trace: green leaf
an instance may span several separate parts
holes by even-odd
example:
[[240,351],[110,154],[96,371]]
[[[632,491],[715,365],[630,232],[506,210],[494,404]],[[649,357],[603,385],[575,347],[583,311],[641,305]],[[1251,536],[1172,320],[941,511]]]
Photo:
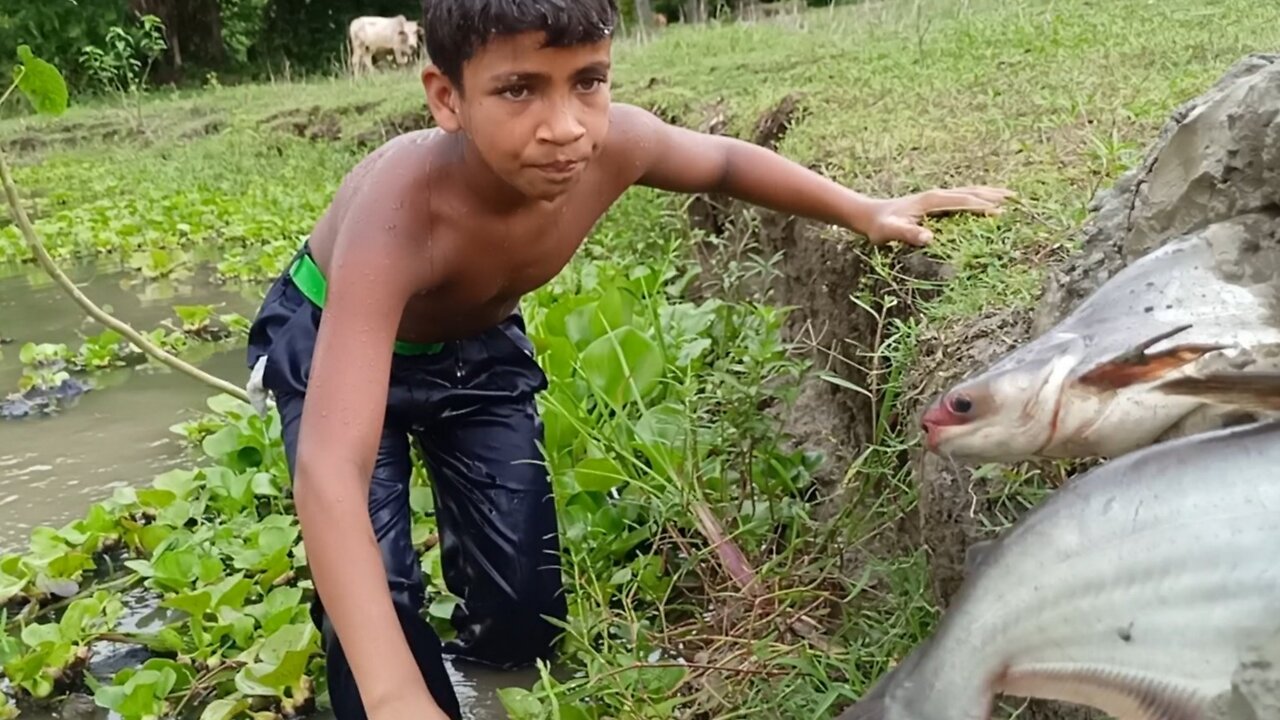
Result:
[[235,678],[236,689],[246,695],[284,696],[285,689],[298,687],[304,675],[308,661],[317,650],[317,634],[312,623],[299,623],[282,628],[267,639],[258,653],[259,661],[243,668]]
[[196,472],[191,470],[175,469],[154,477],[152,484],[157,489],[169,491],[178,499],[186,499],[196,484]]
[[578,464],[574,470],[574,478],[581,489],[589,491],[604,492],[610,490],[626,481],[627,477],[615,461],[609,458],[599,457],[585,459]]
[[219,394],[208,398],[206,404],[213,412],[223,415],[237,415],[243,417],[248,417],[254,413],[251,405],[242,401],[239,399],[227,394]]
[[207,589],[196,592],[185,593],[163,600],[160,605],[182,611],[194,618],[201,618],[212,605],[212,595]]
[[25,577],[13,577],[0,570],[0,607],[24,590],[29,580]]
[[559,709],[559,716],[557,720],[592,720],[586,711],[576,705],[565,705],[562,700]]
[[181,652],[184,648],[183,636],[172,628],[164,628],[154,633],[136,633],[130,636],[154,652],[171,653]]
[[199,720],[231,720],[249,707],[250,703],[245,698],[233,696],[216,700],[205,707]]
[[595,389],[616,406],[646,396],[656,387],[663,373],[664,367],[662,354],[655,342],[634,327],[624,326],[591,343],[582,353],[582,365],[587,378]]
[[178,676],[172,667],[162,665],[156,670],[150,661],[143,669],[131,674],[122,671],[116,678],[116,685],[100,687],[95,694],[95,700],[99,705],[114,710],[125,718],[144,718],[158,715],[164,700],[174,688],[178,681]]
[[24,644],[31,648],[39,648],[44,645],[51,645],[61,643],[63,638],[61,627],[56,624],[37,624],[25,626],[21,633],[21,638]]
[[564,319],[565,329],[565,335],[573,344],[578,349],[584,348],[592,341],[602,335],[598,333],[593,333],[593,325],[592,320],[597,316],[597,302],[591,302],[580,306],[567,313]]
[[184,500],[177,500],[157,513],[157,522],[161,525],[173,527],[183,527],[193,516],[192,505]]
[[513,720],[541,720],[544,711],[541,702],[527,689],[515,687],[508,687],[499,689],[498,696],[503,706]]
[[265,634],[271,635],[285,625],[306,619],[306,607],[301,604],[303,593],[302,588],[292,587],[279,587],[272,590],[263,602],[245,607],[245,612],[258,620]]
[[299,535],[299,529],[295,527],[267,527],[262,530],[258,537],[258,550],[264,555],[268,555],[290,548]]
[[702,356],[712,345],[712,340],[708,338],[697,338],[686,344],[681,347],[677,359],[676,364],[681,367],[685,367],[691,364],[695,360]]
[[691,426],[691,418],[679,407],[669,404],[665,404],[648,409],[635,426],[635,447],[646,455],[656,469],[666,470],[676,465],[678,460],[683,457],[685,449],[685,434]]
[[165,690],[165,694],[189,689],[195,677],[195,670],[191,667],[167,658],[151,658],[142,665],[143,670],[151,670],[171,674],[173,683]]
[[158,510],[166,507],[173,502],[176,498],[175,494],[168,490],[153,488],[144,488],[137,491],[138,502],[144,507]]
[[200,569],[201,557],[193,548],[185,548],[180,550],[169,550],[154,559],[152,563],[156,581],[166,586],[171,590],[180,591],[190,587],[196,580]]
[[110,534],[116,531],[115,519],[102,503],[95,503],[82,521],[77,521],[76,526],[82,531],[88,533]]
[[594,337],[601,337],[611,331],[627,325],[631,325],[635,300],[631,295],[626,293],[617,286],[609,289],[597,303],[591,319],[591,330]]
[[144,578],[154,577],[155,573],[155,569],[150,561],[142,560],[129,560],[122,563],[128,568]]
[[17,52],[23,66],[21,70],[14,69],[18,79],[18,87],[39,114],[60,115],[67,109],[69,93],[64,79],[57,69],[51,64],[34,56],[29,46],[20,45]]
[[578,356],[578,351],[571,341],[564,337],[539,337],[537,344],[537,353],[540,364],[549,378],[556,384],[568,381],[572,376]]
[[[0,666],[6,665],[19,657],[23,650],[22,645],[18,639],[9,635],[4,631],[0,629]],[[0,612],[0,626],[6,625],[8,621],[6,613]],[[0,697],[5,696],[1,692]]]
[[252,582],[241,574],[236,574],[225,579],[217,584],[207,588],[212,597],[212,607],[216,609],[225,606],[236,608],[242,607],[248,594],[252,588]]
[[452,619],[456,606],[460,603],[460,599],[451,595],[442,595],[435,598],[431,604],[428,611],[429,615],[446,620]]
[[431,488],[422,486],[410,487],[410,507],[413,512],[423,515],[429,514],[434,511],[434,498]]
[[251,488],[254,494],[261,496],[278,497],[282,496],[281,489],[276,485],[275,476],[270,473],[258,472],[253,475],[251,482]]
[[226,426],[206,438],[202,444],[203,451],[212,458],[218,459],[237,451],[242,447],[241,438],[241,432],[236,426]]

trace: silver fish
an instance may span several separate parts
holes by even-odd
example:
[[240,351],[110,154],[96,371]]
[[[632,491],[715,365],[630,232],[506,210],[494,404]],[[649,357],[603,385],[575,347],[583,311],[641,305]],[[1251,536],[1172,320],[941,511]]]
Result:
[[[1224,370],[1280,370],[1280,243],[1274,236],[1274,219],[1262,215],[1213,225],[1150,252],[1113,277],[1050,331],[1000,359],[991,367],[937,397],[921,416],[927,450],[960,462],[1013,462],[1038,457],[1061,458],[1115,457],[1158,441],[1230,424],[1231,408],[1207,406],[1202,398],[1165,393],[1156,388],[1164,381]],[[1255,413],[1242,421],[1264,419]]]
[[[967,559],[967,577],[933,634],[879,681],[863,699],[839,716],[839,720],[987,720],[997,694],[1057,700],[1094,707],[1122,720],[1203,720],[1214,697],[1231,689],[1232,675],[1252,642],[1274,636],[1280,624],[1280,421],[1270,420],[1176,439],[1140,449],[1074,478],[997,539],[974,544]],[[1205,383],[1257,382],[1258,378],[1226,376]],[[1280,408],[1280,390],[1272,386],[1267,405]],[[1193,392],[1196,381],[1183,379],[1181,391]]]

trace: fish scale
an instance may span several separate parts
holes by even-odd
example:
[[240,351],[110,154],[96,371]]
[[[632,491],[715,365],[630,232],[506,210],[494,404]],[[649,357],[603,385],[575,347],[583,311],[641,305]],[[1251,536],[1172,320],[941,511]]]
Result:
[[1270,421],[1172,440],[1124,456],[1072,480],[983,549],[933,635],[841,717],[845,720],[986,720],[996,692],[1090,704],[1121,719],[1199,720],[1213,697],[1230,688],[1231,676],[1250,646],[1280,630],[1280,422]]

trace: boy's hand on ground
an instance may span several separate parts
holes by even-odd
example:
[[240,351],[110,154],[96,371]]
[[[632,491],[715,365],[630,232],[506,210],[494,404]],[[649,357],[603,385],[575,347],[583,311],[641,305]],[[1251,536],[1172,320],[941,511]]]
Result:
[[914,246],[924,246],[933,239],[932,233],[920,225],[924,217],[961,212],[970,212],[996,216],[1004,211],[1000,205],[1015,194],[1008,189],[984,186],[974,186],[954,189],[936,189],[883,201],[874,215],[866,235],[872,244],[881,245],[895,240]]

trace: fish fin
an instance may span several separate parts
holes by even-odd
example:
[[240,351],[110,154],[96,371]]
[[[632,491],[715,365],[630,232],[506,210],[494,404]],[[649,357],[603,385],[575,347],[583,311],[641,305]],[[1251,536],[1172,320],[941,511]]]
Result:
[[999,692],[1017,696],[1060,701],[1096,708],[1119,720],[1206,720],[1210,698],[1192,688],[1166,680],[1109,668],[1074,665],[1041,664],[1009,669],[998,685]]
[[1216,373],[1197,377],[1188,376],[1172,379],[1155,386],[1156,390],[1168,394],[1194,397],[1212,403],[1265,412],[1280,411],[1280,373],[1270,372],[1245,372]]
[[1185,325],[1145,340],[1134,347],[1098,364],[1078,378],[1080,383],[1102,390],[1113,390],[1144,382],[1150,382],[1211,352],[1224,349],[1229,346],[1212,344],[1186,344],[1178,345],[1156,353],[1147,353],[1154,345],[1189,329],[1192,325]]
[[965,575],[970,576],[977,570],[989,555],[996,545],[998,538],[975,541],[966,548],[965,555]]

